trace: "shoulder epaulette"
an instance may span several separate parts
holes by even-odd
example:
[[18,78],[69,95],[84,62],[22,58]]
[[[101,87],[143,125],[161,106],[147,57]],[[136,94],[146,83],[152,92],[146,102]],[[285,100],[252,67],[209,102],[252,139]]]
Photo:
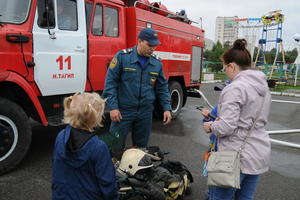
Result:
[[161,60],[161,58],[154,54],[152,54],[152,58],[153,57],[158,60]]
[[124,49],[123,48],[122,53],[126,54],[132,52],[134,50],[131,48],[127,48],[129,49]]

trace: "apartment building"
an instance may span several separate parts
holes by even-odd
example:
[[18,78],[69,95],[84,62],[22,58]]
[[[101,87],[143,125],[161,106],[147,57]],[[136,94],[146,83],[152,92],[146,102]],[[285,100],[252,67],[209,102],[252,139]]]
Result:
[[236,16],[232,17],[218,17],[216,18],[215,33],[215,42],[219,41],[222,44],[226,43],[228,41],[230,45],[238,38],[238,21],[234,21],[239,18]]

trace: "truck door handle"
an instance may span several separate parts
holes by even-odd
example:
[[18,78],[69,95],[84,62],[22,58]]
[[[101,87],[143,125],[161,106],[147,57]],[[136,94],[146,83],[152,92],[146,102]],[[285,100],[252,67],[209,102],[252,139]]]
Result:
[[29,42],[29,40],[28,36],[24,35],[14,34],[8,34],[6,35],[6,39],[8,42],[17,43],[25,43]]
[[84,53],[85,51],[85,49],[79,46],[77,46],[74,51],[77,52]]

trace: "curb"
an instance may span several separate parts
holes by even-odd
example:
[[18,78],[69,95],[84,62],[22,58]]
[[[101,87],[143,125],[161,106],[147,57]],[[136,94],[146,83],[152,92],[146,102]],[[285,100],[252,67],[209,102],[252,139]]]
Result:
[[223,81],[221,80],[208,80],[206,81],[201,81],[201,84],[212,83],[218,83]]
[[300,97],[300,94],[293,93],[279,92],[270,92],[272,95],[283,96],[298,97]]

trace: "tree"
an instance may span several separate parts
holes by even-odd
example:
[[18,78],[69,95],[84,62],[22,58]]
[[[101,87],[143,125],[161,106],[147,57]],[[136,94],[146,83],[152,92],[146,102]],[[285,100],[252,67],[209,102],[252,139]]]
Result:
[[266,59],[266,62],[269,64],[273,64],[275,57],[276,53],[276,49],[274,48],[272,49],[270,50],[272,51],[266,51],[265,55]]
[[[285,59],[286,63],[293,63],[298,55],[297,50],[295,47],[292,51],[286,51],[284,52],[285,56]],[[274,48],[270,50],[272,51],[267,51],[265,52],[265,56],[267,64],[273,64],[275,57],[276,53],[276,49]],[[254,61],[258,52],[258,48],[256,47],[255,46],[255,50],[254,54],[253,59]],[[277,61],[282,61],[282,54],[280,51],[278,55]]]
[[204,55],[207,61],[215,62],[219,62],[221,61],[220,58],[223,53],[224,53],[224,49],[221,43],[219,41],[213,46],[212,50],[206,50],[204,53]]
[[208,64],[208,68],[211,68],[212,72],[218,72],[222,70],[223,66],[222,66],[220,57],[222,56],[226,49],[227,50],[229,47],[229,43],[225,46],[227,47],[223,47],[221,43],[218,41],[213,47],[211,51],[207,50],[204,52],[204,56],[208,62],[213,62]]
[[294,63],[294,62],[298,55],[297,48],[295,48],[291,51],[287,51],[285,55],[286,62],[289,63]]
[[230,42],[228,41],[227,40],[224,44],[224,49],[225,51],[230,48]]

